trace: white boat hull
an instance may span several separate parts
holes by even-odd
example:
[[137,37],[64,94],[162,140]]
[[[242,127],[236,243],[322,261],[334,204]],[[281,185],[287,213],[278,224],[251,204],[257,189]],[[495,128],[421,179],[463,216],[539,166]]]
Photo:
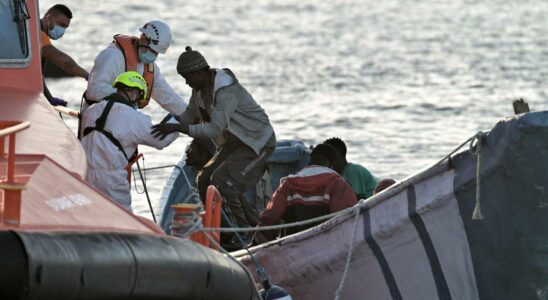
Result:
[[[544,188],[548,188],[548,177],[546,172],[548,161],[548,139],[540,140],[540,136],[548,136],[548,111],[502,121],[489,134],[482,144],[481,193],[480,201],[484,220],[472,220],[472,212],[476,204],[476,157],[465,151],[447,161],[409,178],[362,203],[356,227],[355,212],[337,217],[306,231],[251,249],[275,284],[286,288],[294,299],[333,299],[341,281],[354,230],[356,234],[353,254],[340,299],[537,299],[537,291],[546,281],[546,248],[548,236],[544,234],[548,219],[543,208]],[[256,269],[246,252],[237,252],[239,259],[251,269]],[[534,164],[524,164],[526,159],[533,159]]]

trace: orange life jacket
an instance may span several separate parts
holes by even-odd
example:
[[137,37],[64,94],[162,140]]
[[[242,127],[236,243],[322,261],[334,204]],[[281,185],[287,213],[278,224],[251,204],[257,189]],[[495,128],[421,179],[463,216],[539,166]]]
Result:
[[[113,37],[116,43],[117,47],[121,50],[123,54],[125,59],[126,71],[137,71],[138,60],[138,56],[137,52],[135,48],[135,43],[137,43],[138,38],[131,36],[118,34]],[[154,80],[154,64],[152,63],[150,64],[145,64],[143,74],[142,74],[147,84],[147,95],[144,100],[138,102],[138,107],[142,109],[147,106],[150,100],[152,92]]]

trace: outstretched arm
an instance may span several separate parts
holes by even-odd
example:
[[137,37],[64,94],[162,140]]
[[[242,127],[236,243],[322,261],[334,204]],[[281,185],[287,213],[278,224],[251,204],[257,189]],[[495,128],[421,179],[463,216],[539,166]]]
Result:
[[179,122],[174,122],[162,123],[152,126],[151,134],[156,138],[162,140],[168,135],[174,132],[180,132],[184,134],[189,134],[189,125],[192,124],[198,123],[199,119],[197,117],[192,111],[193,98],[191,98],[189,106],[185,110],[182,114],[176,117]]
[[69,55],[58,49],[52,45],[48,45],[42,48],[42,53],[43,57],[55,64],[65,72],[71,75],[81,77],[87,79],[89,75],[87,71],[78,65]]
[[[153,137],[150,131],[152,124],[150,117],[144,114],[139,112],[132,121],[136,124],[127,124],[133,128],[134,128],[134,134],[136,134],[136,140],[138,144],[141,144],[156,148],[156,149],[160,150],[165,147],[172,143],[180,135],[176,134],[166,134],[165,138],[160,140]],[[165,124],[174,125],[178,125],[177,121],[171,119]]]
[[162,74],[161,75],[160,68],[155,64],[154,81],[154,87],[152,90],[152,98],[163,108],[167,111],[177,116],[181,114],[185,111],[187,104],[180,95],[178,95],[175,91],[167,82]]

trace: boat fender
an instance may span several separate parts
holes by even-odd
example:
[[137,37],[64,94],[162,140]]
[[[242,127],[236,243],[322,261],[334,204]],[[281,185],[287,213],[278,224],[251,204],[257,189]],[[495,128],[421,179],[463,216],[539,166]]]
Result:
[[263,300],[292,300],[292,298],[286,290],[278,286],[274,285],[273,285],[268,289],[259,291]]

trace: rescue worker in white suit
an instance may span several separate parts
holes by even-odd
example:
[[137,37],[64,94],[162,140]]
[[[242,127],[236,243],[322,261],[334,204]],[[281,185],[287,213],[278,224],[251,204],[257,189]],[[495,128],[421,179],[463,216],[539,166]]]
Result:
[[[141,144],[150,146],[159,149],[166,147],[178,137],[178,133],[168,135],[164,140],[155,139],[150,133],[152,124],[151,118],[137,110],[138,103],[147,97],[147,86],[143,77],[135,71],[129,71],[119,75],[112,84],[115,92],[87,109],[82,119],[83,135],[81,142],[85,151],[88,165],[87,179],[89,183],[109,196],[128,210],[132,212],[131,201],[130,184],[128,180],[128,174],[125,168],[128,163],[137,153],[137,146]],[[167,122],[177,122],[173,119]]]
[[138,29],[142,34],[138,37],[118,34],[114,36],[113,42],[96,56],[93,67],[90,73],[85,98],[86,102],[81,109],[83,113],[88,106],[117,91],[112,87],[112,83],[119,74],[128,71],[137,71],[145,80],[149,91],[144,101],[140,101],[139,108],[144,108],[148,103],[151,97],[165,110],[175,115],[180,115],[185,109],[187,104],[167,82],[161,73],[159,68],[154,62],[159,54],[165,54],[172,42],[172,34],[170,28],[165,22],[158,20],[152,20]]

